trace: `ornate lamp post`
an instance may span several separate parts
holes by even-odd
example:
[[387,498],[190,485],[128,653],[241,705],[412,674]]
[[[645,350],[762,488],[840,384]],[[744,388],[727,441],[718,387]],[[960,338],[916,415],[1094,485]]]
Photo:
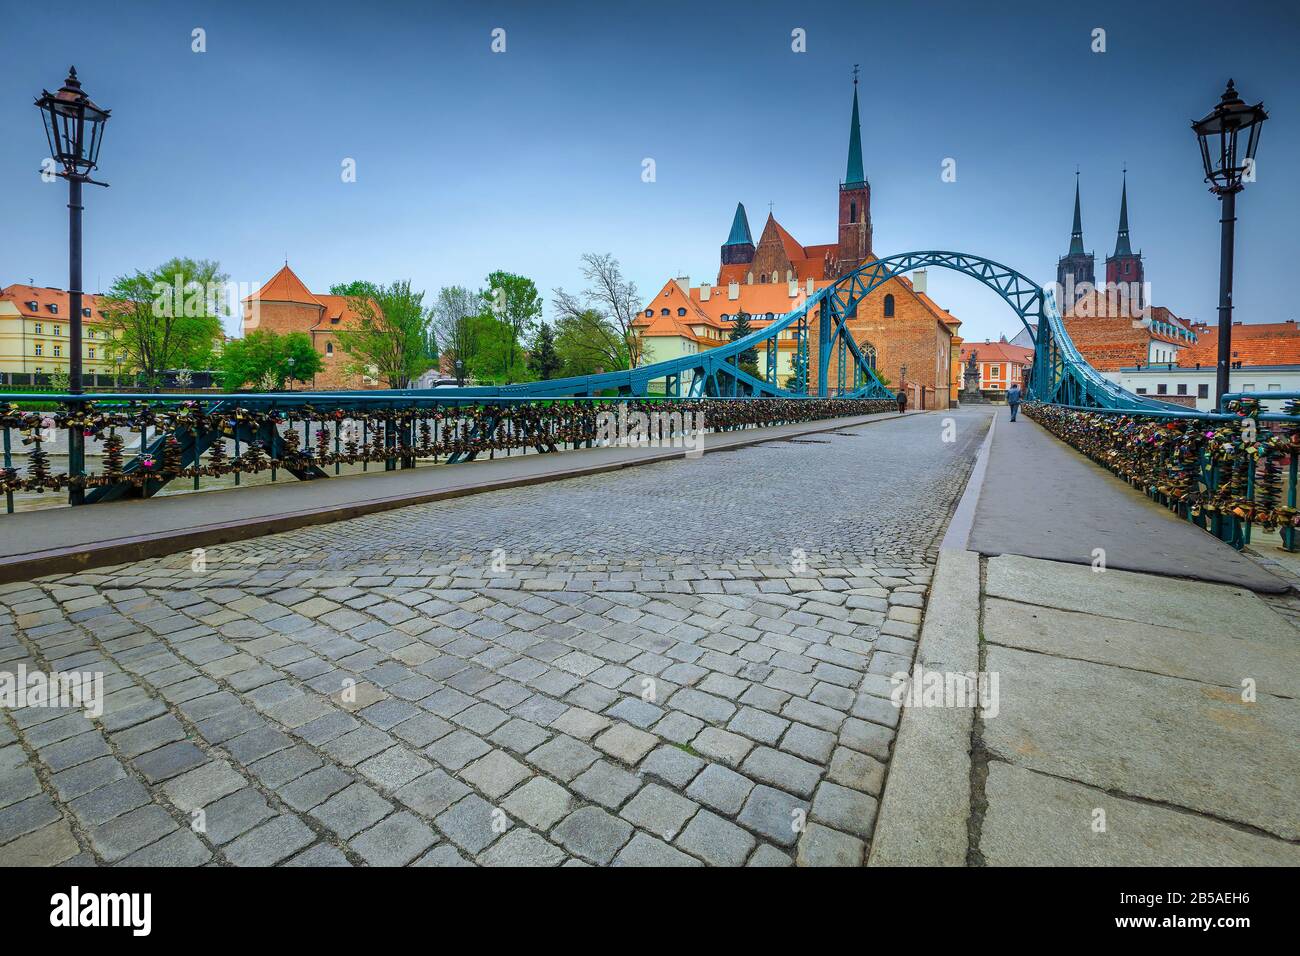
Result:
[[[63,168],[54,174],[67,179],[69,186],[69,279],[71,351],[69,375],[71,394],[82,393],[82,224],[82,184],[108,185],[91,180],[89,173],[96,169],[104,128],[111,112],[94,104],[81,88],[75,69],[71,67],[64,85],[55,93],[44,90],[34,104],[41,110],[52,159]],[[84,437],[82,429],[73,426],[69,431],[69,475],[78,476],[84,474]],[[69,491],[70,504],[81,504],[83,497],[83,488],[72,486]]]
[[[1229,388],[1229,372],[1231,364],[1232,288],[1236,194],[1243,189],[1243,182],[1254,182],[1255,156],[1262,124],[1268,117],[1261,103],[1249,107],[1238,95],[1230,78],[1220,101],[1208,115],[1191,125],[1199,140],[1206,181],[1222,202],[1220,288],[1218,311],[1218,357],[1216,377],[1216,409]],[[1239,147],[1239,135],[1247,134],[1244,151]]]

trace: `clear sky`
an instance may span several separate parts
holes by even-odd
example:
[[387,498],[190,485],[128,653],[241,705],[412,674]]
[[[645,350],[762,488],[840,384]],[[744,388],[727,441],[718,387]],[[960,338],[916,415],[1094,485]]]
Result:
[[[1143,252],[1154,300],[1186,318],[1215,319],[1219,205],[1205,189],[1190,120],[1208,111],[1231,75],[1245,98],[1270,109],[1259,152],[1259,178],[1238,202],[1237,318],[1250,322],[1300,318],[1290,283],[1296,272],[1300,6],[1293,2],[1200,2],[995,3],[862,0],[852,3],[394,2],[126,1],[46,5],[3,0],[6,46],[0,113],[4,225],[0,230],[0,281],[66,286],[66,186],[41,183],[37,170],[47,150],[33,98],[76,65],[89,95],[112,110],[98,175],[112,188],[86,190],[86,286],[94,292],[119,274],[181,255],[219,260],[233,280],[257,286],[286,258],[313,291],[347,280],[409,278],[432,294],[442,284],[480,285],[495,268],[527,274],[549,299],[552,287],[580,288],[579,255],[611,251],[647,297],[675,273],[714,280],[736,201],[746,202],[756,239],[768,209],[805,245],[835,240],[837,182],[844,176],[853,64],[862,64],[864,165],[872,186],[875,252],[947,249],[987,255],[1048,283],[1068,245],[1076,163],[1082,171],[1084,240],[1101,262],[1114,248],[1122,164],[1128,163],[1132,244]],[[931,294],[963,320],[967,340],[1016,332],[1015,319],[994,295],[965,277],[931,271]],[[206,53],[191,52],[193,29],[206,31]],[[806,30],[807,53],[791,51],[795,28]],[[956,182],[941,182],[942,163],[956,159]],[[490,50],[495,28],[505,29],[505,53]],[[1096,27],[1105,29],[1106,52],[1091,52]],[[342,163],[356,162],[356,183],[342,182]],[[656,181],[641,181],[645,158],[655,160]]]

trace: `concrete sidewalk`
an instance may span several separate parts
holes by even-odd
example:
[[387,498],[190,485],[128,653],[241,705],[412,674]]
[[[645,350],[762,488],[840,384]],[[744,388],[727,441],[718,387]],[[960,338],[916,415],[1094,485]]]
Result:
[[[1300,631],[1279,612],[1297,604],[1250,568],[1233,570],[1234,581],[1263,581],[1264,598],[1248,588],[1215,583],[1211,567],[1225,549],[1215,538],[1186,524],[1177,552],[1164,548],[1179,532],[1161,526],[1144,496],[1089,463],[1030,423],[1010,425],[1003,410],[986,450],[983,485],[974,480],[957,512],[978,500],[971,534],[951,533],[938,562],[916,658],[920,667],[943,676],[980,671],[987,693],[977,701],[935,699],[904,706],[869,863],[880,865],[1300,865]],[[1061,485],[1091,497],[1093,510],[1050,508],[1040,468],[1054,462],[1063,472]],[[1109,570],[1096,571],[1064,546],[1106,531]],[[1126,561],[1161,573],[1114,570],[1112,547]],[[1016,521],[1016,530],[994,545],[994,520]],[[1142,532],[1100,521],[1099,514],[1122,523],[1141,522]],[[1044,443],[1077,458],[1076,468]]]
[[1096,548],[1104,551],[1105,567],[1239,585],[1257,592],[1285,592],[1290,585],[1196,526],[1168,511],[1023,416],[1011,424],[1007,408],[998,408],[993,443],[968,547],[984,555],[1017,554],[1091,566]]
[[[78,571],[254,537],[406,506],[495,490],[560,480],[683,458],[683,449],[610,447],[498,458],[450,466],[430,466],[305,482],[290,478],[277,483],[69,508],[35,510],[0,516],[0,582],[30,579],[52,573]],[[703,447],[705,454],[822,432],[837,431],[901,417],[896,413],[884,413],[706,435]]]

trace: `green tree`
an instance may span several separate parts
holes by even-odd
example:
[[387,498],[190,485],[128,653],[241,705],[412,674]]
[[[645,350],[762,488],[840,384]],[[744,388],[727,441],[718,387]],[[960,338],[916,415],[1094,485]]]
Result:
[[488,287],[483,294],[494,317],[506,325],[511,335],[507,367],[514,367],[521,343],[531,337],[534,325],[542,317],[543,303],[532,280],[512,273],[498,270],[493,272],[487,277]]
[[355,280],[348,283],[339,283],[330,286],[330,295],[352,298],[361,297],[375,297],[380,289],[373,283],[365,280]]
[[[735,342],[753,333],[754,330],[750,322],[751,315],[742,309],[735,313],[728,337],[728,342]],[[748,348],[731,360],[742,370],[759,378],[758,361],[758,353],[756,348]]]
[[372,294],[349,297],[349,304],[359,317],[355,325],[338,329],[337,336],[340,346],[353,359],[349,367],[355,374],[374,374],[391,388],[405,388],[433,364],[427,354],[426,341],[432,319],[432,312],[423,306],[424,293],[412,291],[409,280],[400,280],[386,286],[374,286]]
[[583,310],[574,314],[560,315],[555,322],[555,346],[561,360],[563,376],[587,375],[629,367],[624,341],[617,328],[596,310]]
[[257,389],[282,389],[288,381],[307,382],[322,370],[324,364],[306,332],[293,332],[281,335],[268,330],[254,330],[242,338],[227,343],[220,356],[220,367],[223,387],[228,391],[236,391],[247,386]]
[[475,332],[473,321],[481,312],[482,300],[481,293],[475,293],[463,286],[442,287],[438,292],[432,311],[433,315],[431,330],[439,354],[447,357],[450,361],[459,385],[464,384],[475,349]]
[[226,296],[228,277],[215,261],[173,258],[154,269],[118,277],[100,302],[109,339],[105,356],[139,372],[146,384],[159,385],[164,371],[177,368],[204,369],[212,367],[216,349],[223,339],[222,315],[231,312]]
[[547,380],[554,378],[564,364],[557,350],[554,331],[548,323],[541,321],[528,360],[529,369],[540,379]]
[[471,340],[473,344],[466,363],[467,371],[478,383],[496,385],[529,380],[528,367],[524,364],[522,351],[516,349],[511,327],[486,310],[468,320]]
[[644,356],[644,342],[635,324],[640,314],[641,304],[635,283],[622,276],[620,263],[610,254],[589,253],[582,256],[582,272],[589,285],[580,295],[573,295],[560,288],[554,289],[554,306],[562,338],[564,322],[568,318],[571,331],[582,331],[585,335],[585,347],[601,349],[606,370],[634,368],[641,364]]

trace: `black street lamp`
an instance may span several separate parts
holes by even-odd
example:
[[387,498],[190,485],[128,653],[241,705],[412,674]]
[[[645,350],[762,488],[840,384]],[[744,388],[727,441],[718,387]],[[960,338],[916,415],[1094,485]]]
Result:
[[[69,281],[71,349],[69,376],[69,391],[74,394],[82,393],[82,333],[83,329],[82,250],[82,183],[107,186],[91,179],[89,173],[96,169],[104,128],[111,112],[94,104],[81,88],[75,69],[71,67],[64,85],[55,94],[45,90],[34,104],[41,110],[52,159],[63,167],[55,174],[68,180],[69,186]],[[69,429],[69,474],[75,478],[84,474],[84,435],[82,429],[74,426]],[[84,490],[75,484],[69,487],[70,504],[81,504]]]
[[[1191,124],[1199,140],[1206,181],[1222,202],[1220,288],[1218,312],[1218,357],[1216,375],[1216,409],[1220,407],[1223,395],[1229,391],[1229,373],[1231,362],[1232,292],[1236,194],[1242,190],[1244,181],[1254,181],[1255,156],[1262,124],[1268,117],[1261,103],[1249,107],[1238,95],[1230,78],[1220,101],[1207,116]],[[1247,135],[1244,153],[1239,147],[1238,138],[1244,131]]]

